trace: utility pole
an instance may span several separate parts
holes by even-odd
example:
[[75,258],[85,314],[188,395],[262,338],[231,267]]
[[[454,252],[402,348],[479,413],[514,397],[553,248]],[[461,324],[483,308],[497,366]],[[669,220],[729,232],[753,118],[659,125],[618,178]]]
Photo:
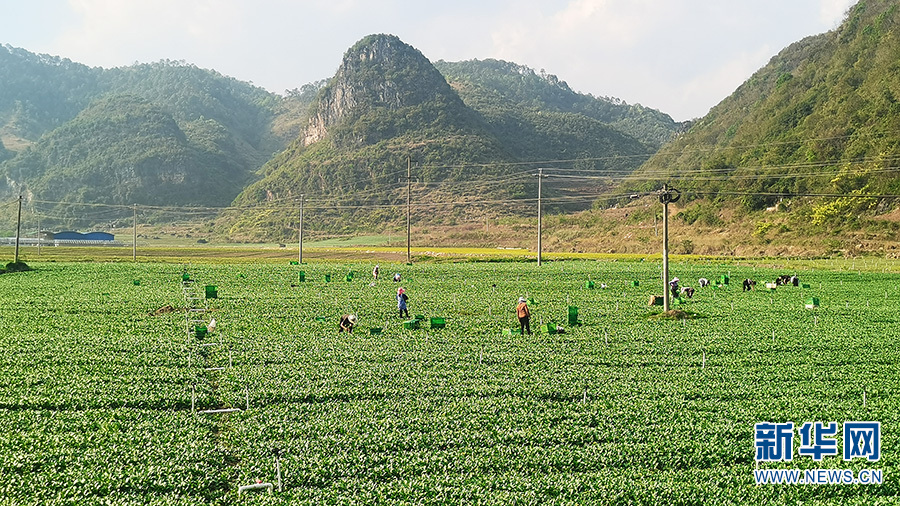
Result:
[[298,264],[302,265],[303,261],[303,214],[304,198],[304,194],[300,194],[299,220],[299,228],[298,251]]
[[136,249],[137,231],[136,208],[136,204],[133,204],[133,261],[136,261]]
[[[38,228],[37,235],[38,256],[40,256],[41,252],[41,244],[42,240],[41,233],[41,226],[40,215],[36,213],[37,225],[37,230]],[[34,213],[34,205],[32,209]]]
[[542,168],[538,168],[538,244],[537,265],[541,267],[542,261],[542,178],[543,180]]
[[23,197],[21,194],[18,199],[18,203],[17,224],[15,246],[14,263],[18,264],[19,260],[20,228],[21,230],[21,213]]
[[664,307],[664,312],[669,311],[670,307],[669,275],[668,252],[668,204],[676,202],[680,199],[680,191],[669,187],[665,183],[663,189],[657,192],[660,201],[663,205],[663,283],[664,293],[663,297]]
[[411,219],[411,161],[408,155],[407,164],[407,214],[406,218],[407,250],[407,264],[411,264],[411,232],[410,234]]

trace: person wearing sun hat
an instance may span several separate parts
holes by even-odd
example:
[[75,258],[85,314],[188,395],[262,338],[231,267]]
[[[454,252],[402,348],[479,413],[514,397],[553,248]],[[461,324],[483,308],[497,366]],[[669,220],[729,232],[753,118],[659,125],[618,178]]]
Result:
[[520,325],[520,332],[524,335],[527,331],[527,334],[531,335],[530,324],[530,311],[527,305],[526,298],[520,297],[516,308],[516,312]]
[[409,318],[409,314],[407,306],[408,297],[405,292],[404,288],[400,287],[397,291],[397,305],[401,319],[405,314],[405,317]]
[[357,322],[357,316],[352,314],[348,315],[342,315],[340,321],[339,333],[346,331],[351,334],[353,329]]

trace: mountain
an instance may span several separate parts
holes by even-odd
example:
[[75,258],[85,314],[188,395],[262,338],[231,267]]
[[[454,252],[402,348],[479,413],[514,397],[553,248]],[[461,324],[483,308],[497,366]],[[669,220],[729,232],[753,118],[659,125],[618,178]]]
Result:
[[255,177],[255,172],[299,130],[289,118],[303,115],[293,104],[301,101],[300,96],[283,98],[256,87],[182,62],[162,62],[111,69],[92,68],[59,58],[4,46],[0,47],[0,140],[8,151],[0,150],[0,195],[27,192],[40,200],[115,204],[194,205],[225,206]]
[[[647,174],[666,175],[684,189],[699,191],[709,198],[725,192],[740,193],[735,197],[746,210],[761,210],[799,194],[840,194],[807,202],[819,223],[869,210],[890,210],[893,202],[854,198],[854,194],[900,194],[900,178],[894,167],[900,155],[900,45],[900,4],[895,0],[863,0],[853,7],[839,29],[802,40],[787,47],[684,134],[665,147],[636,172],[630,188],[649,189],[658,183],[647,181]],[[726,194],[717,198],[730,199]]]
[[[490,92],[490,83],[478,84],[479,93],[461,94],[432,63],[422,53],[392,35],[377,34],[365,37],[347,51],[335,76],[320,90],[302,135],[261,169],[262,179],[250,185],[235,201],[236,206],[253,206],[272,201],[273,209],[236,214],[228,225],[232,238],[257,238],[259,234],[290,235],[296,210],[278,207],[287,201],[295,204],[300,195],[332,204],[320,204],[317,225],[334,229],[383,224],[402,216],[388,207],[404,200],[406,163],[412,164],[417,193],[427,192],[427,201],[437,203],[462,202],[490,195],[498,199],[516,199],[535,194],[535,179],[523,176],[523,162],[563,160],[566,165],[589,169],[633,170],[653,148],[589,115],[547,106],[526,109],[506,96],[511,95],[504,88]],[[464,210],[444,208],[450,212],[423,212],[422,220],[439,223],[452,220]],[[474,106],[462,98],[473,98]],[[503,183],[515,173],[519,177]]]
[[504,117],[517,112],[521,115],[538,112],[575,115],[596,120],[602,124],[638,140],[654,151],[667,142],[683,127],[683,123],[676,123],[665,113],[638,105],[630,105],[618,99],[606,97],[598,98],[572,91],[566,82],[553,75],[541,71],[539,75],[532,68],[501,60],[487,59],[456,62],[439,61],[435,64],[468,106],[477,111],[491,122],[502,123]]
[[164,206],[172,203],[216,206],[234,195],[234,186],[241,187],[248,179],[247,170],[237,161],[243,159],[222,126],[211,120],[198,120],[179,124],[164,108],[142,98],[131,95],[113,95],[93,103],[71,120],[47,134],[32,148],[26,150],[14,160],[10,173],[15,180],[28,180],[27,189],[41,200],[79,202],[133,203]]

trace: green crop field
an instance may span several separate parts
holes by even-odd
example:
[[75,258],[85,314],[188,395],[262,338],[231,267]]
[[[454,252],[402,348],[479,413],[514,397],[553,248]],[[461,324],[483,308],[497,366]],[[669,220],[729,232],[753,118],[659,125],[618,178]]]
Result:
[[[439,503],[720,504],[885,504],[900,501],[900,325],[900,277],[886,272],[832,271],[810,264],[797,273],[805,286],[765,290],[764,282],[795,272],[706,262],[673,264],[670,272],[698,290],[693,298],[675,307],[695,316],[685,320],[650,319],[649,296],[662,294],[658,261],[568,261],[533,263],[438,263],[381,265],[381,279],[373,284],[370,263],[291,265],[287,262],[255,264],[30,263],[35,271],[0,276],[0,504],[303,504]],[[828,456],[819,462],[796,453],[800,438],[795,435],[793,462],[756,462],[755,423],[875,421],[882,423],[879,461]],[[884,473],[881,485],[756,485],[754,469],[874,469]],[[518,323],[513,310],[519,296],[531,298],[533,336],[508,333]],[[395,292],[400,285],[407,289],[410,313],[427,317],[419,329],[407,329],[397,314]],[[350,312],[360,317],[353,335],[337,332],[339,316]],[[697,277],[716,280],[729,273],[730,286],[698,288]],[[237,490],[256,482],[274,483],[275,492]],[[194,328],[215,318],[216,329],[199,338]],[[568,325],[568,306],[577,306],[580,325]],[[759,281],[751,293],[740,290],[744,277]],[[564,334],[540,332],[541,323],[565,328]],[[205,285],[217,286],[217,298],[203,299]],[[430,317],[445,318],[445,328],[429,328]],[[804,307],[812,296],[820,300],[817,309]],[[400,284],[389,281],[395,271],[404,277]]]

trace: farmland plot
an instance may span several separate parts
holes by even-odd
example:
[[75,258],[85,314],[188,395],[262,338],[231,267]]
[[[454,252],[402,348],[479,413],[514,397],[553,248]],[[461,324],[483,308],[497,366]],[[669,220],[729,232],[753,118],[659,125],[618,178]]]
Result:
[[[239,485],[277,481],[273,457],[278,454],[283,491],[240,499],[257,503],[338,502],[576,502],[580,503],[889,502],[897,498],[898,336],[895,311],[900,295],[894,276],[874,273],[811,271],[798,273],[811,288],[785,287],[741,293],[739,281],[747,276],[765,282],[784,272],[704,264],[672,266],[682,280],[731,274],[730,287],[701,289],[682,306],[700,317],[683,321],[649,320],[648,296],[661,293],[658,264],[633,262],[555,262],[544,264],[435,264],[382,266],[382,273],[402,272],[400,286],[385,279],[371,285],[370,265],[198,265],[187,268],[198,284],[216,284],[220,297],[206,301],[218,328],[202,340],[186,332],[184,311],[154,316],[150,312],[167,305],[183,309],[179,265],[47,264],[30,273],[0,276],[0,344],[9,351],[0,358],[0,491],[11,502],[52,501],[193,503],[237,501]],[[753,424],[765,421],[835,421],[872,420],[882,423],[882,460],[874,462],[799,459],[760,467],[882,469],[883,485],[755,486]],[[564,334],[509,335],[503,331],[518,326],[513,309],[519,296],[531,298],[533,331],[543,322],[565,327]],[[446,318],[446,328],[405,330],[393,297],[398,286],[408,288],[411,314]],[[356,313],[361,321],[352,335],[336,332],[339,315]],[[567,326],[567,306],[578,306],[581,326]],[[193,415],[195,409],[241,409],[225,415]],[[822,300],[817,310],[803,307],[811,295]]]

